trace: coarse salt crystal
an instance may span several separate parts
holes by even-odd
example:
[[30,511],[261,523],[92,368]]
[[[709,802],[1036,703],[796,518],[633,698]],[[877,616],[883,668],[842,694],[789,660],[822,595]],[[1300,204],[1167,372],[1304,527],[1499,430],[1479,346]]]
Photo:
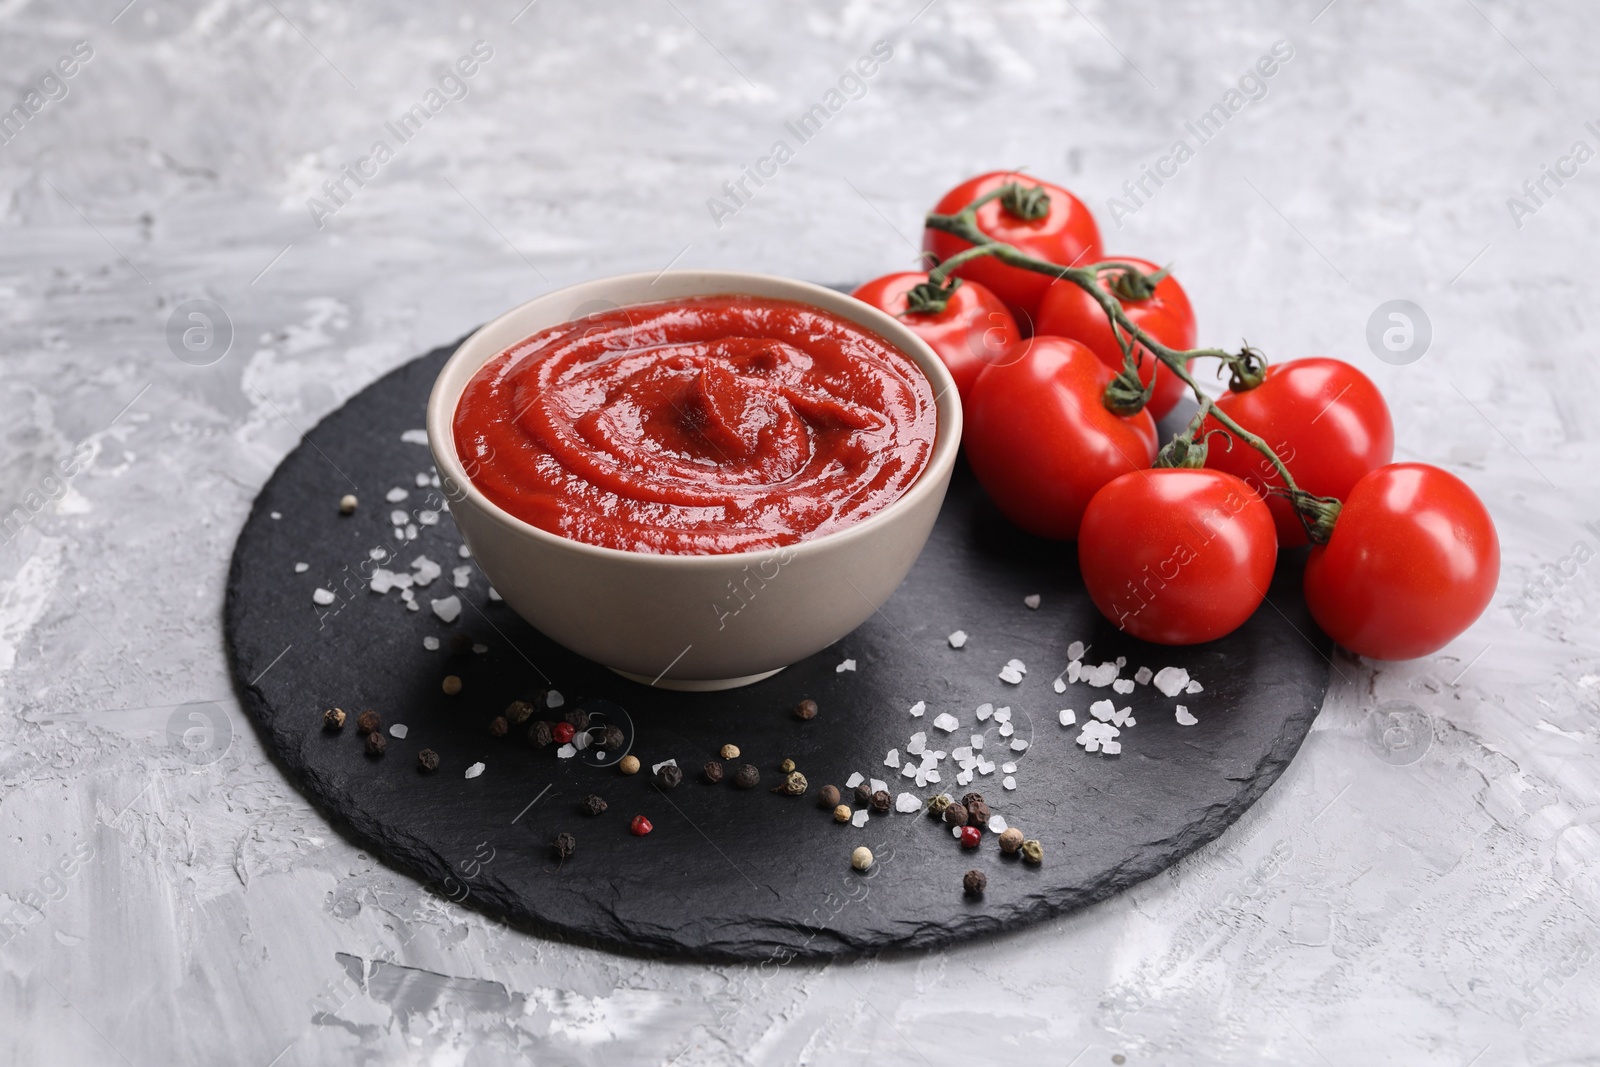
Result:
[[917,701],[909,710],[909,714],[913,717],[922,717],[926,709],[926,705],[924,701]]
[[422,526],[433,526],[438,524],[440,512],[426,509],[418,512],[417,517],[418,523]]
[[884,763],[885,766],[893,768],[899,768],[901,764],[900,755],[898,749],[891,749],[887,754]]
[[908,792],[900,792],[896,798],[896,810],[902,813],[912,813],[921,809],[922,803],[916,796]]
[[272,520],[276,521],[281,520],[282,516],[281,512],[273,511],[269,513]]
[[1014,731],[1014,725],[1009,722],[1002,722],[999,727],[998,732],[1001,737],[1011,737]]
[[385,498],[387,502],[394,503],[402,502],[408,499],[410,493],[406,489],[399,487],[394,487],[387,492]]
[[422,445],[428,445],[428,439],[426,429],[411,429],[403,432],[400,438],[403,443],[408,443]]
[[957,649],[962,648],[968,639],[967,633],[962,630],[958,630],[951,633],[947,639],[950,647]]
[[471,558],[471,551],[468,545],[464,544],[458,546],[458,555],[462,558]]
[[[925,772],[925,781],[928,783],[938,783],[942,779],[939,770],[929,770]],[[919,774],[919,780],[924,778],[924,775]]]
[[464,777],[468,779],[476,778],[484,773],[485,765],[481,762],[475,762],[466,769]]
[[1118,678],[1112,682],[1112,687],[1116,693],[1125,695],[1132,692],[1135,687],[1135,682],[1131,679],[1126,679]]
[[919,771],[918,765],[908,761],[901,766],[901,773],[903,777],[914,778],[918,775]]
[[[1014,776],[1008,775],[1002,779],[1002,786],[1008,790],[1014,790],[1016,787],[1016,781]],[[991,829],[995,817],[991,816]]]
[[991,761],[983,759],[978,762],[977,768],[979,773],[985,775],[992,774],[997,766]]
[[413,578],[417,585],[426,586],[439,577],[442,572],[441,566],[425,556],[419,556],[412,561],[411,567],[414,573]]
[[1094,667],[1083,668],[1082,674],[1083,680],[1092,687],[1102,687],[1109,686],[1118,676],[1120,668],[1115,662],[1107,662]]
[[564,697],[559,691],[552,689],[546,693],[546,701],[547,707],[552,709],[560,707],[564,704]]
[[461,613],[461,603],[459,597],[453,595],[447,598],[430,600],[431,607],[435,615],[447,624],[453,622]]
[[864,776],[858,772],[850,774],[845,784],[845,788],[851,789],[865,781]]
[[1061,678],[1059,677],[1054,680],[1052,688],[1058,694],[1064,693],[1066,689],[1066,682]]
[[404,739],[408,733],[408,727],[404,724],[394,724],[389,729],[389,733],[394,737],[398,739]]
[[315,604],[325,606],[333,604],[337,598],[334,592],[328,589],[319,587],[313,591],[312,598]]
[[842,673],[846,671],[856,671],[856,661],[852,658],[847,658],[835,667],[837,673]]
[[1017,764],[1013,762],[1007,762],[1001,765],[1002,772],[1006,774],[1011,774],[1015,772],[1017,768]]
[[852,825],[858,828],[865,826],[870,817],[868,810],[863,808],[854,812],[851,819]]
[[1103,754],[1110,755],[1120,754],[1121,750],[1121,742],[1113,740],[1103,740],[1101,743],[1101,750]]
[[887,783],[879,779],[871,779],[869,783],[871,788],[874,793],[887,790]]
[[1143,685],[1149,684],[1153,676],[1151,669],[1146,666],[1140,666],[1135,673],[1134,679],[1138,685]]
[[410,589],[408,588],[403,590],[401,596],[403,601],[409,604],[415,600],[415,593]]
[[969,746],[961,746],[952,750],[951,755],[957,762],[966,762],[973,759],[973,749]]
[[970,739],[971,741],[971,747],[974,751],[982,749],[984,744],[984,736],[981,734],[973,734]]
[[592,735],[587,731],[578,731],[574,736],[572,743],[579,752],[585,751],[590,746],[593,741]]
[[1011,742],[1010,749],[1015,752],[1021,752],[1026,750],[1030,745],[1030,741],[1020,738],[1014,738]]
[[1190,680],[1184,689],[1184,693],[1190,695],[1199,693],[1203,691],[1203,687],[1198,681]]
[[417,488],[426,488],[429,484],[429,474],[420,472],[415,475],[414,483]]
[[965,828],[961,826],[952,826],[951,828],[952,836],[957,839],[961,838],[962,830]]
[[416,539],[419,531],[415,524],[407,524],[404,530],[404,536],[407,541]]
[[1074,641],[1068,645],[1067,654],[1070,660],[1081,660],[1087,649],[1083,642],[1079,641]]
[[1113,725],[1119,727],[1125,726],[1129,721],[1131,708],[1125,707],[1116,711],[1112,716],[1110,720]]
[[1041,597],[1037,594],[1032,594],[1024,597],[1024,602],[1027,607],[1035,610],[1039,608],[1041,601]]
[[419,611],[419,605],[414,599],[406,604],[407,610],[412,611]]
[[926,733],[923,731],[919,731],[911,735],[906,748],[906,752],[911,755],[921,755],[925,752],[926,746]]
[[452,583],[455,588],[462,589],[467,589],[470,585],[472,565],[463,565],[452,568]]
[[1168,697],[1173,697],[1179,694],[1187,684],[1189,680],[1187,669],[1168,666],[1161,669],[1154,676],[1153,681],[1156,688]]
[[438,650],[440,646],[439,638],[432,636],[425,636],[423,639],[423,645],[425,649],[431,651]]
[[1008,665],[1001,670],[998,674],[1000,680],[1009,684],[1020,684],[1023,677],[1022,673]]
[[482,654],[488,652],[488,645],[481,643],[474,643],[471,650],[476,654]]
[[959,721],[956,717],[949,713],[942,713],[933,719],[933,726],[947,733],[954,731],[959,725]]
[[294,573],[305,573],[309,568],[309,564],[305,562],[297,562],[294,566]]
[[488,591],[488,599],[492,602],[499,602],[503,601],[503,597],[492,586]]
[[399,509],[391,510],[390,517],[392,525],[399,527],[403,527],[409,519],[409,515],[406,511]]
[[559,747],[556,754],[558,758],[563,759],[571,758],[576,755],[577,750],[575,745],[571,743],[566,743]]
[[1089,709],[1091,714],[1097,719],[1103,722],[1111,719],[1115,712],[1115,708],[1113,702],[1107,699],[1094,702]]
[[1175,717],[1178,724],[1184,726],[1191,726],[1198,723],[1198,719],[1183,705],[1177,705],[1175,708]]
[[1059,713],[1059,720],[1062,726],[1071,726],[1076,722],[1075,713],[1072,709],[1062,709]]
[[387,559],[390,554],[388,549],[384,547],[377,547],[369,550],[369,558],[376,561],[383,561]]
[[975,716],[980,721],[984,721],[990,718],[994,711],[994,707],[992,703],[985,703],[978,706],[975,710]]
[[1010,722],[1012,717],[1012,712],[1010,706],[1003,706],[995,710],[994,717],[995,721],[1002,724]]
[[970,771],[963,771],[958,773],[956,778],[957,784],[962,786],[969,785],[973,780],[973,773]]
[[669,766],[677,766],[675,757],[655,764],[651,768],[652,774],[658,773],[662,767]]

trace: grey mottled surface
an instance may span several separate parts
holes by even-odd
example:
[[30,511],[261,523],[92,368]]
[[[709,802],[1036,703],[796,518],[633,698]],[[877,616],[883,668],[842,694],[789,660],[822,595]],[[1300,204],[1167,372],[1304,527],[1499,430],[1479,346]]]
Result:
[[[0,547],[0,1055],[7,1063],[835,1063],[863,1055],[877,1062],[1230,1063],[1572,1064],[1597,1062],[1595,921],[1600,905],[1600,730],[1600,487],[1592,268],[1600,163],[1588,160],[1515,219],[1506,201],[1596,132],[1595,12],[1576,2],[1137,4],[831,2],[813,6],[693,2],[338,4],[0,2],[0,106],[11,107],[80,39],[94,54],[0,149],[0,514],[29,511]],[[1074,186],[1099,212],[1279,38],[1295,55],[1155,196],[1108,234],[1109,248],[1174,262],[1198,308],[1204,342],[1254,341],[1279,358],[1324,352],[1356,361],[1390,396],[1401,457],[1442,463],[1477,486],[1500,524],[1506,564],[1494,605],[1478,625],[1436,657],[1383,667],[1347,660],[1310,741],[1280,783],[1240,824],[1174,870],[1089,911],[984,945],[870,964],[749,968],[658,965],[530,939],[438,901],[348,846],[285,784],[239,716],[221,658],[218,611],[228,552],[253,493],[302,429],[378,374],[537,291],[611,271],[713,265],[849,280],[907,263],[924,208],[963,173],[1020,163]],[[716,227],[705,205],[881,37],[894,58],[738,212]],[[494,56],[319,229],[305,203],[342,164],[353,164],[479,39]],[[203,368],[178,361],[164,337],[172,307],[196,297],[224,306],[237,334],[226,358]],[[1404,296],[1426,309],[1435,336],[1421,360],[1391,367],[1367,352],[1366,320],[1380,302]],[[185,762],[166,735],[201,701],[219,705],[202,762]],[[83,466],[64,488],[51,470],[77,453]]]

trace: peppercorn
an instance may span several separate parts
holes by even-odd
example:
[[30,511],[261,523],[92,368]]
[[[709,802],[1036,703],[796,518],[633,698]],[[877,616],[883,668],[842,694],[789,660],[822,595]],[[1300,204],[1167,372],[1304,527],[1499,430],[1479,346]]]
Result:
[[981,827],[987,827],[991,814],[987,805],[980,796],[970,795],[971,799],[964,802],[963,806],[967,809],[969,822]]
[[708,783],[715,784],[721,782],[724,776],[724,768],[721,762],[715,761],[708,761],[703,768],[703,776]]
[[564,860],[569,857],[575,852],[576,843],[573,834],[563,832],[557,835],[553,843],[553,848],[558,858]]
[[759,784],[760,778],[758,769],[750,764],[744,764],[739,767],[734,776],[734,784],[740,788],[747,789],[753,788]]
[[874,858],[870,849],[865,846],[859,846],[853,850],[851,857],[851,863],[854,870],[865,871],[873,865]]
[[381,732],[374,730],[366,735],[365,750],[367,755],[376,757],[384,755],[386,748],[386,738]]
[[346,714],[342,709],[335,707],[325,710],[323,717],[323,726],[325,730],[336,732],[342,729],[346,720]]
[[891,795],[886,791],[880,790],[872,794],[871,804],[872,810],[878,813],[885,813],[889,811],[892,801]]
[[981,793],[974,792],[969,792],[962,797],[961,803],[970,809],[974,802],[983,802],[984,799]]
[[507,719],[502,716],[497,716],[489,723],[489,731],[491,735],[498,738],[506,736],[509,729],[509,725]]
[[341,514],[348,515],[353,514],[357,508],[358,504],[358,498],[352,494],[345,494],[340,498],[339,507]]
[[504,716],[512,725],[521,725],[531,718],[536,709],[532,703],[520,700],[510,702],[505,711]]
[[836,822],[841,823],[847,823],[851,821],[852,815],[852,811],[850,807],[844,804],[838,804],[833,811],[833,816]]
[[943,819],[946,824],[952,826],[965,826],[968,821],[968,813],[964,806],[953,802],[944,809]]
[[588,712],[580,708],[574,708],[566,713],[564,717],[566,722],[572,725],[576,731],[583,731],[588,729],[590,724],[590,716]]
[[792,771],[786,775],[784,782],[773,792],[780,792],[786,795],[795,796],[800,796],[805,794],[809,787],[806,777],[802,772]]
[[473,644],[472,636],[465,633],[457,633],[451,638],[450,647],[450,652],[455,655],[463,655],[471,651]]
[[358,734],[365,735],[381,730],[382,723],[381,718],[375,711],[369,710],[361,713],[357,719]]
[[610,749],[621,748],[625,742],[625,735],[621,728],[613,724],[605,727],[603,737],[603,747]]
[[641,837],[647,835],[653,830],[653,826],[650,820],[646,817],[642,815],[637,815],[631,820],[629,829],[631,834]]
[[419,769],[425,772],[432,772],[438,769],[440,760],[438,753],[431,749],[424,749],[418,752],[418,763]]
[[584,812],[591,816],[596,816],[607,810],[607,802],[597,794],[591,794],[584,798],[582,805]]
[[936,818],[942,817],[952,801],[948,794],[941,793],[928,798],[926,809],[929,816]]
[[818,705],[813,699],[803,699],[794,708],[794,716],[803,721],[813,720],[818,714]]
[[1011,826],[1000,835],[999,844],[1002,851],[1007,854],[1016,854],[1024,842],[1024,836],[1021,830]]
[[681,769],[675,764],[668,763],[660,767],[656,773],[655,780],[657,785],[662,788],[674,788],[682,782],[683,776]]
[[1030,839],[1023,842],[1021,846],[1021,853],[1024,860],[1033,864],[1038,864],[1042,862],[1042,843],[1036,839]]
[[741,753],[740,749],[736,745],[729,743],[722,746],[720,750],[720,756],[725,760],[730,760],[738,758]]
[[556,742],[564,745],[571,742],[576,734],[576,730],[569,722],[557,722],[551,728],[552,737]]
[[986,888],[987,882],[986,875],[980,870],[970,870],[963,876],[963,887],[966,894],[973,896],[981,896]]
[[840,798],[840,790],[835,786],[830,784],[820,788],[818,797],[819,806],[826,810],[830,810],[838,806]]
[[618,768],[620,772],[626,775],[631,775],[637,773],[640,768],[640,763],[636,756],[629,755],[624,757],[619,761]]
[[780,772],[784,774],[793,773],[796,769],[796,763],[791,759],[786,758],[782,760],[779,766]]
[[528,730],[528,740],[534,745],[542,748],[552,743],[553,739],[552,723],[542,720],[536,722]]
[[460,693],[462,689],[462,681],[457,675],[446,675],[442,682],[442,690],[444,694],[452,696]]
[[963,848],[971,849],[978,847],[981,841],[982,832],[975,824],[962,827],[960,835],[960,843]]
[[870,806],[873,791],[868,783],[862,783],[855,786],[853,795],[857,806],[862,807]]

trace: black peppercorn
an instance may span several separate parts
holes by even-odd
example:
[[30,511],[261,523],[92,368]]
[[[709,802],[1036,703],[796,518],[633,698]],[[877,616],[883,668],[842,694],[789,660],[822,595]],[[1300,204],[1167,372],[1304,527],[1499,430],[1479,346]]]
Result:
[[362,735],[367,735],[381,729],[381,718],[375,711],[369,710],[361,713],[357,719],[358,732]]
[[968,821],[968,813],[965,807],[956,803],[950,803],[943,812],[944,823],[951,826],[965,826]]
[[593,816],[598,815],[607,810],[607,802],[600,795],[591,794],[585,798],[582,805],[586,814]]
[[570,723],[578,731],[587,730],[590,724],[590,716],[588,712],[580,708],[574,708],[566,713],[564,717],[566,722]]
[[880,814],[889,812],[892,800],[890,793],[886,791],[880,790],[872,794],[871,801],[871,806],[872,810]]
[[433,749],[422,749],[418,754],[418,765],[420,770],[426,772],[432,772],[438,769],[440,761],[439,755]]
[[605,727],[603,738],[603,747],[610,749],[617,749],[622,747],[625,742],[624,732],[621,728],[613,724]]
[[375,757],[384,755],[386,748],[386,737],[380,732],[375,730],[367,734],[365,745],[366,754]]
[[964,806],[971,807],[974,802],[982,802],[984,799],[980,793],[974,792],[969,792],[962,797],[961,802]]
[[830,811],[839,805],[840,799],[840,792],[837,786],[831,785],[825,785],[819,792],[818,796],[819,806],[824,809]]
[[502,716],[497,716],[489,723],[489,731],[491,735],[498,738],[506,736],[509,726],[507,719]]
[[963,887],[966,894],[973,896],[979,896],[983,894],[987,884],[987,876],[980,870],[970,870],[963,876]]
[[553,848],[559,859],[564,860],[572,855],[575,851],[576,844],[574,836],[569,833],[559,833],[554,840]]
[[794,708],[794,716],[803,721],[813,720],[818,714],[818,705],[813,699],[803,699]]
[[987,827],[991,814],[986,802],[979,796],[970,793],[962,805],[967,808],[969,822],[981,827]]
[[511,725],[521,725],[531,718],[535,711],[534,705],[526,701],[518,700],[508,705],[503,715]]
[[721,782],[724,776],[724,768],[721,762],[715,761],[708,761],[704,766],[703,771],[703,775],[706,781],[713,784]]
[[541,720],[534,723],[528,732],[528,740],[534,745],[541,748],[547,746],[553,742],[552,724],[547,721]]
[[749,789],[756,787],[760,781],[759,769],[750,764],[744,764],[739,767],[734,777],[734,784],[740,788]]
[[854,798],[857,807],[865,807],[870,806],[873,791],[867,783],[858,784],[854,789]]
[[662,766],[657,773],[655,778],[657,785],[663,788],[673,788],[680,784],[683,779],[682,771],[677,765],[669,763]]

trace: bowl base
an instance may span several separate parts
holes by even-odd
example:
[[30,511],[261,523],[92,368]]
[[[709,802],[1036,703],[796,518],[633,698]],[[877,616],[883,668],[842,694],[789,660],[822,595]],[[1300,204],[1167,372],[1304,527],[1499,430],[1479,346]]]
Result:
[[702,680],[692,679],[674,679],[659,677],[655,679],[614,668],[608,668],[618,675],[647,686],[677,691],[692,692],[707,692],[720,691],[745,686],[772,677],[784,669],[780,667],[773,670],[735,678]]

